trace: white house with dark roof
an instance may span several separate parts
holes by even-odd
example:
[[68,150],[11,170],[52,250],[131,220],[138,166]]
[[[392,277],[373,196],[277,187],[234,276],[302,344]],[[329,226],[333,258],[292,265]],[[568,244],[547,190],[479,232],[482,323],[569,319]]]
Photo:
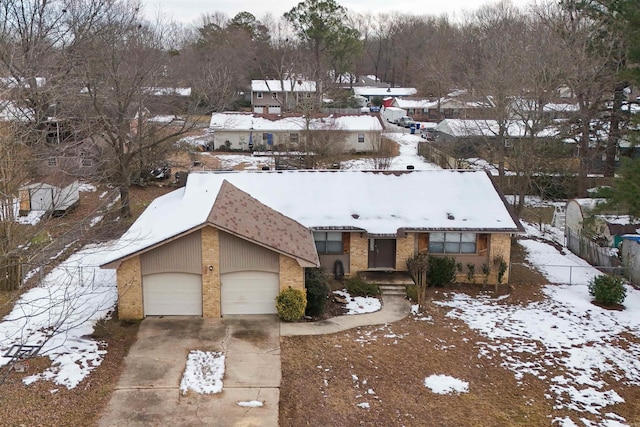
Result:
[[[138,319],[150,315],[189,315],[213,317],[230,314],[275,313],[274,299],[278,292],[289,287],[304,289],[304,268],[319,266],[330,272],[339,266],[347,276],[363,271],[406,271],[406,259],[419,252],[440,256],[451,256],[463,265],[490,266],[489,284],[498,282],[497,267],[502,261],[509,265],[511,236],[524,230],[489,176],[481,171],[438,170],[430,171],[286,171],[190,173],[186,186],[155,200],[115,245],[112,256],[103,267],[117,269],[120,318]],[[464,270],[457,280],[467,280]],[[509,281],[506,269],[503,283]]]
[[224,113],[213,113],[210,122],[209,130],[212,134],[215,149],[225,144],[230,149],[244,150],[277,148],[284,151],[304,149],[306,142],[317,136],[327,143],[340,145],[340,151],[346,152],[353,151],[361,152],[372,151],[379,148],[383,126],[377,115],[316,115],[311,118],[300,115],[262,115],[251,113],[226,112]]

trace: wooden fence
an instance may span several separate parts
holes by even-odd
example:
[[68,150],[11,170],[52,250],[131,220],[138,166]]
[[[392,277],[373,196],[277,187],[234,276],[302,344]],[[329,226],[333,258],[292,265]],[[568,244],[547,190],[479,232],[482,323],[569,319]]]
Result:
[[566,228],[567,246],[571,251],[594,266],[608,268],[619,268],[623,271],[623,266],[620,260],[610,254],[610,248],[600,246],[585,236],[577,233],[570,229]]

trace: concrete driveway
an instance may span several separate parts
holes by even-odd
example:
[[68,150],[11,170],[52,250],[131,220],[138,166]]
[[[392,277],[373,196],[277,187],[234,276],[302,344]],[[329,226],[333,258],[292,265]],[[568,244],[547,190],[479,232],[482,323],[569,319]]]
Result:
[[[227,426],[278,426],[279,389],[281,378],[279,335],[279,321],[275,316],[229,316],[219,320],[179,317],[149,317],[141,323],[136,342],[125,359],[125,367],[118,384],[100,421],[99,426],[200,426],[204,425]],[[220,351],[226,354],[223,392],[211,395],[200,395],[190,392],[185,396],[181,395],[179,386],[189,350]],[[241,407],[236,403],[254,400],[263,402],[265,406],[254,408]]]

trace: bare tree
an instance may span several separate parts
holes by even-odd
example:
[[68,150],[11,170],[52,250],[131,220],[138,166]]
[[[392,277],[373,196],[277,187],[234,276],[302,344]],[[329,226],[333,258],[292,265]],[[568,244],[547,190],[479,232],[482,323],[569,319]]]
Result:
[[480,9],[472,16],[463,29],[466,39],[462,45],[465,50],[464,81],[470,101],[483,100],[491,100],[491,117],[498,126],[486,126],[493,134],[487,149],[498,165],[499,179],[500,184],[504,185],[505,167],[505,147],[512,118],[510,108],[513,97],[519,94],[526,85],[522,75],[513,72],[518,64],[518,60],[513,53],[527,44],[524,18],[516,8],[509,3],[502,2],[492,6],[486,6]]
[[112,4],[92,29],[92,33],[74,60],[73,76],[76,80],[78,93],[75,103],[69,102],[66,107],[72,109],[66,114],[79,116],[92,125],[92,136],[104,145],[104,178],[119,189],[121,197],[121,214],[124,218],[130,215],[129,189],[133,179],[134,165],[144,163],[147,157],[193,127],[193,123],[187,121],[184,106],[160,105],[164,115],[158,119],[155,115],[163,98],[155,90],[164,72],[168,53],[164,44],[164,34],[160,26],[142,21],[137,3],[119,2]]
[[579,110],[574,120],[573,125],[574,130],[569,133],[577,140],[579,162],[578,171],[578,197],[584,197],[587,193],[587,176],[593,165],[594,159],[600,155],[598,144],[591,144],[596,134],[593,126],[601,115],[603,104],[607,99],[608,91],[613,85],[613,76],[610,71],[609,65],[609,58],[606,52],[592,49],[592,34],[597,28],[592,20],[583,12],[574,8],[558,8],[550,7],[541,11],[542,21],[548,29],[558,35],[559,45],[565,54],[564,65],[564,82],[575,97]]

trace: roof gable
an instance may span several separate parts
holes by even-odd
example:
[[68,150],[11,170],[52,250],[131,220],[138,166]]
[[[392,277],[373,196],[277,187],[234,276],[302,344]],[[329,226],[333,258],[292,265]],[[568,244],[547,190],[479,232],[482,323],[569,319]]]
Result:
[[301,259],[314,265],[318,265],[318,259],[313,239],[309,230],[301,224],[268,207],[224,179],[215,202],[207,221],[216,227],[233,234],[290,256]]

